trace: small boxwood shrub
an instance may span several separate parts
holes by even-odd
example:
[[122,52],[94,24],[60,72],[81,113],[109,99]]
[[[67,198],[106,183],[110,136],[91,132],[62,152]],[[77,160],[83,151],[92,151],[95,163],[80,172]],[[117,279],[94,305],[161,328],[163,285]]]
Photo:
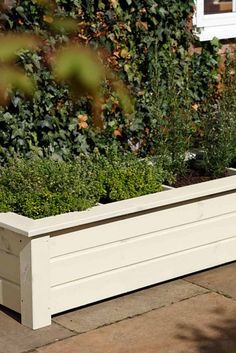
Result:
[[166,178],[166,174],[159,163],[153,162],[149,159],[141,159],[129,153],[123,155],[121,154],[112,153],[107,156],[100,156],[99,161],[99,167],[102,171],[101,175],[103,187],[106,192],[105,198],[102,199],[102,202],[108,202],[121,200],[140,196],[160,191],[162,190],[162,183]]
[[81,160],[73,162],[59,162],[48,159],[35,158],[31,160],[20,159],[12,161],[8,166],[1,169],[0,176],[0,211],[12,211],[33,218],[38,218],[78,210],[83,210],[96,204],[103,193],[102,185],[93,173],[92,165],[89,160]]
[[146,160],[142,160],[131,154],[122,155],[114,153],[106,157],[98,155],[83,156],[72,161],[57,161],[49,159],[34,158],[30,159],[15,159],[10,161],[8,165],[0,169],[0,212],[5,212],[12,211],[33,218],[39,218],[69,212],[83,210],[96,205],[100,201],[114,201],[138,196],[159,191],[162,189],[162,183],[165,178],[165,174],[160,166],[156,163],[151,163]]

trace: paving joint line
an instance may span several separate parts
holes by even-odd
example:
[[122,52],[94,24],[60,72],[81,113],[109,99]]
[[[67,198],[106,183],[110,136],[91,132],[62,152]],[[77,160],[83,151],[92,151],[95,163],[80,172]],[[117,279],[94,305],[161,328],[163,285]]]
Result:
[[52,319],[53,323],[61,327],[62,328],[66,329],[72,333],[71,337],[67,337],[60,339],[58,339],[53,342],[50,342],[44,345],[36,347],[27,351],[18,353],[31,353],[35,352],[35,350],[50,346],[58,342],[60,342],[68,340],[73,337],[83,335],[97,330],[103,328],[120,323],[120,322],[133,319],[157,310],[159,310],[182,302],[196,297],[205,295],[209,293],[209,289],[202,287],[203,288],[208,291],[204,293],[198,293],[194,295],[181,299],[180,300],[175,302],[171,302],[170,304],[163,305],[157,308],[154,308],[141,313],[136,314],[132,316],[128,316],[122,319],[109,323],[101,325],[93,329],[88,330],[83,332],[78,332],[75,330],[69,329],[65,326],[56,322]]
[[[128,316],[122,319],[113,321],[113,322],[103,324],[95,328],[82,332],[78,332],[74,330],[71,329],[71,332],[75,333],[76,335],[80,335],[88,333],[104,327],[119,323],[123,321],[138,317],[149,313],[153,311],[162,309],[187,300],[194,298],[198,296],[204,295],[209,293],[209,290],[205,291],[207,292],[202,293],[198,293],[193,295],[186,298],[184,298],[174,302],[170,302],[170,303],[165,305],[165,304],[155,308],[149,309],[151,310],[143,311],[142,313],[138,313],[131,316]],[[66,328],[68,327],[64,326],[61,323],[61,327]]]
[[187,279],[182,279],[185,281],[189,283],[194,284],[199,287],[207,290],[210,292],[218,294],[226,298],[230,299],[234,301],[236,301],[236,298],[233,297],[228,294],[221,292],[222,291],[212,289],[207,287],[203,285],[197,284],[193,282],[192,281]]
[[172,302],[169,304],[160,306],[160,307],[149,310],[142,313],[139,313],[132,316],[127,316],[126,318],[119,320],[117,320],[111,323],[101,325],[96,328],[86,331],[78,333],[77,331],[77,335],[81,335],[95,331],[101,328],[102,328],[116,324],[124,321],[133,319],[152,312],[155,311],[177,304],[182,302],[199,296],[208,294],[210,292],[208,291],[204,293],[199,293],[195,295],[186,298],[180,299],[180,300],[176,302]]
[[32,350],[32,348],[29,350],[22,352],[18,352],[21,353],[33,353],[38,349],[39,349],[49,346],[58,342],[60,342],[70,338],[74,337],[79,334],[77,332],[67,328],[59,324],[52,319],[53,324],[58,326],[62,328],[67,330],[72,333],[72,335],[68,337],[65,337],[60,339],[56,339],[52,342],[47,343],[40,346],[34,347]]

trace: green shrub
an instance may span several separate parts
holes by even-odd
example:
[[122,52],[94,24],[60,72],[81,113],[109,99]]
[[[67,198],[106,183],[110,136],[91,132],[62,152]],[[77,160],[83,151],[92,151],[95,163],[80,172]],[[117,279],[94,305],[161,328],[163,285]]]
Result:
[[100,156],[98,160],[99,167],[102,171],[101,175],[103,187],[106,191],[106,194],[101,201],[108,202],[121,200],[140,196],[160,191],[162,190],[162,184],[167,178],[167,173],[163,171],[163,169],[160,163],[154,162],[147,158],[141,159],[131,153],[123,154],[124,155],[111,152],[106,156]]
[[[155,155],[163,159],[163,164],[166,170],[169,170],[172,174],[177,175],[184,173],[185,167],[185,162],[186,154],[190,147],[192,132],[191,128],[192,124],[192,109],[191,100],[189,97],[189,85],[188,80],[189,74],[188,67],[182,71],[182,79],[178,81],[178,64],[175,62],[173,54],[169,51],[169,64],[165,69],[165,88],[161,90],[160,86],[162,78],[159,71],[158,54],[156,60],[157,64],[156,69],[156,74],[153,78],[152,91],[146,98],[149,103],[149,111],[152,117],[149,127],[149,133],[146,138],[147,143],[144,147],[144,150],[149,147],[148,154]],[[167,53],[164,61],[167,61]]]
[[33,218],[38,218],[71,211],[82,210],[95,205],[99,200],[104,191],[102,185],[94,172],[94,168],[92,164],[88,159],[71,162],[59,162],[47,159],[34,158],[30,160],[13,160],[8,166],[1,169],[0,178],[0,211],[11,211]]
[[33,218],[39,218],[62,213],[83,210],[95,205],[100,201],[115,201],[138,196],[159,191],[162,189],[162,183],[166,176],[160,165],[151,162],[147,160],[143,160],[132,154],[128,154],[122,155],[114,152],[106,157],[98,154],[77,158],[73,161],[56,161],[48,159],[35,158],[27,160],[25,159],[13,159],[7,166],[0,168],[0,212],[5,212],[12,211]]
[[200,148],[202,151],[202,164],[205,174],[211,175],[215,177],[221,176],[225,174],[225,169],[236,155],[236,103],[235,99],[236,95],[236,81],[235,74],[232,75],[232,64],[235,70],[236,66],[235,62],[232,62],[232,58],[228,56],[225,64],[226,68],[222,80],[223,84],[223,88],[216,98],[214,98],[214,91],[212,94],[207,100],[201,111],[202,141],[201,139]]

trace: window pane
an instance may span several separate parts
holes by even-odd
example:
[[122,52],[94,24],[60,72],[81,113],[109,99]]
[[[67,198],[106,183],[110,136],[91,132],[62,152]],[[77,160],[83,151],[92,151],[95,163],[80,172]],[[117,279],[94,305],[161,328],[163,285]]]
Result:
[[223,13],[232,12],[233,10],[233,1],[231,0],[205,0],[204,3],[204,13],[207,14],[212,14]]

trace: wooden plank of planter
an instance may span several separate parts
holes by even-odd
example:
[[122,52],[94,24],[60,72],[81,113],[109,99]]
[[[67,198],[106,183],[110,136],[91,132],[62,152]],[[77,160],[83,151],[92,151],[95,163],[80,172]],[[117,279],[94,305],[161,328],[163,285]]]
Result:
[[52,313],[56,313],[67,310],[73,307],[80,306],[107,298],[150,285],[161,282],[218,265],[227,262],[235,260],[236,237],[202,247],[192,249],[175,254],[148,261],[87,278],[52,288],[51,294],[52,302]]
[[[118,242],[95,248],[88,250],[80,251],[53,259],[50,264],[51,284],[53,286],[71,282],[82,278],[124,267],[141,262],[175,253],[181,252],[189,249],[223,240],[235,235],[236,213],[196,223],[190,225],[182,226],[177,228],[143,235],[139,237],[134,237],[122,242]],[[118,225],[114,224],[114,228]]]
[[124,217],[120,219],[116,219],[112,222],[102,222],[94,223],[91,227],[86,226],[75,228],[68,232],[61,232],[53,233],[54,236],[50,237],[50,258],[51,258],[98,246],[128,239],[137,236],[167,229],[187,224],[233,212],[236,210],[234,193],[221,196],[221,203],[217,202],[217,198],[211,198],[207,200],[198,201],[181,205],[174,207],[159,209],[155,216],[153,216],[154,208],[148,215],[146,212],[132,217]]
[[14,255],[19,256],[20,252],[23,248],[27,242],[27,238],[11,231],[3,228],[0,228],[0,250],[3,250],[10,254]]
[[50,292],[50,277],[48,236],[36,238],[28,241],[26,245],[22,250],[20,254],[20,271],[21,293],[21,305],[22,323],[26,326],[35,329],[47,326],[51,324]]
[[[13,310],[19,313],[21,312],[20,293],[20,286],[10,282],[0,277],[0,304]],[[8,266],[10,265],[9,263]]]
[[20,264],[19,257],[16,256],[8,253],[2,250],[0,250],[0,277],[4,279],[6,279],[16,284],[20,284],[20,270],[19,272]]

